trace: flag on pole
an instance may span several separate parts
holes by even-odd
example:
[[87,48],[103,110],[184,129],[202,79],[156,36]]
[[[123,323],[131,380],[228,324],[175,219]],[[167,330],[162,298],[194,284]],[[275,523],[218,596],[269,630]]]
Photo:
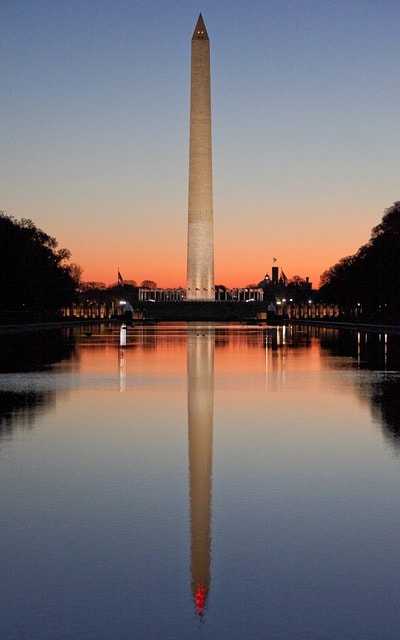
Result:
[[119,270],[119,267],[118,270],[118,285],[124,286],[122,285],[124,285],[124,281],[121,274]]

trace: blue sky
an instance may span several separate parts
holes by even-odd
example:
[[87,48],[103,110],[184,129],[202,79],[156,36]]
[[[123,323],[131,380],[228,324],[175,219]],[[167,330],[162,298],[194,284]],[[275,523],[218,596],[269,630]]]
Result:
[[215,246],[216,282],[240,287],[262,279],[275,255],[288,276],[308,274],[317,286],[320,274],[343,256],[353,253],[369,238],[371,227],[378,224],[385,208],[399,198],[399,119],[400,2],[395,1],[335,1],[169,2],[2,0],[0,7],[1,87],[1,209],[19,218],[28,217],[72,251],[72,258],[84,268],[83,279],[113,282],[118,265],[125,278],[156,280],[160,286],[185,285],[189,114],[190,41],[200,10],[203,15],[211,41]]

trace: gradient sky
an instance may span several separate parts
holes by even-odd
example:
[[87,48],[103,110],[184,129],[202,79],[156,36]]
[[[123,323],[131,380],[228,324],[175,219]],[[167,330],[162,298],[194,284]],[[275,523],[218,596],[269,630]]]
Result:
[[309,276],[316,287],[322,272],[343,257],[353,253],[369,239],[371,228],[380,222],[384,210],[400,197],[398,186],[400,151],[399,109],[400,3],[396,0],[287,0],[215,1],[170,0],[0,0],[1,94],[0,209],[19,218],[29,218],[72,252],[72,260],[84,267],[83,279],[114,283],[118,266],[125,279],[153,279],[161,286],[185,286],[189,119],[190,45],[198,14],[202,12],[211,42],[215,248],[215,282],[229,286],[243,286],[261,280],[275,257],[287,276]]

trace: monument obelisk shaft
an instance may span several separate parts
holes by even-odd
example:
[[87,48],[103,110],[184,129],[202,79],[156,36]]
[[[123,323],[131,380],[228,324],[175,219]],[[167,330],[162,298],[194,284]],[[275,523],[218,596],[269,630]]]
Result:
[[192,39],[191,58],[190,126],[189,171],[188,220],[187,269],[187,300],[214,300],[214,255],[213,222],[212,164],[211,109],[210,66],[210,43],[203,19],[200,13]]

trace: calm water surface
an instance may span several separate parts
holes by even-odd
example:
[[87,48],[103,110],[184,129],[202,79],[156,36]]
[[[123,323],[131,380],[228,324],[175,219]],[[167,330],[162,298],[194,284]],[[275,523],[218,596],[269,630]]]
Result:
[[127,348],[119,348],[119,329],[105,326],[34,335],[0,337],[1,600],[0,637],[5,640],[250,639],[283,640],[395,640],[400,637],[398,597],[400,580],[400,349],[398,337],[324,330],[196,323],[129,327]]

